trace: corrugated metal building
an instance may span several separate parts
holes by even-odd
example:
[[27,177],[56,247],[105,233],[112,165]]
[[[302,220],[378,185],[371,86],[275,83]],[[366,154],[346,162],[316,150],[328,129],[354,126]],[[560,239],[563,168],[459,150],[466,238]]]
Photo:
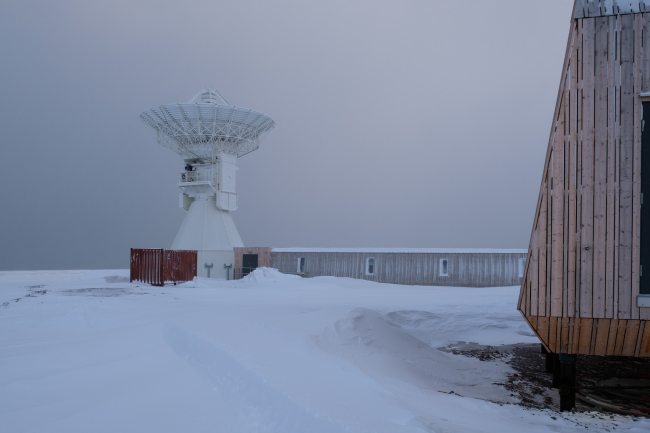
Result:
[[241,278],[255,268],[265,266],[273,267],[284,273],[298,274],[304,277],[329,276],[356,278],[385,283],[415,285],[481,287],[520,285],[524,270],[527,250],[473,249],[400,249],[370,248],[251,248],[235,248],[235,278]]

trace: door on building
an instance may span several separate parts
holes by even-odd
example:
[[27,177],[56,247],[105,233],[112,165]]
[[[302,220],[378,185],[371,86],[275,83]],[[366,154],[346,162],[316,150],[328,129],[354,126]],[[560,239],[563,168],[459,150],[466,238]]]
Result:
[[258,267],[258,254],[243,254],[242,265],[242,277],[247,275]]

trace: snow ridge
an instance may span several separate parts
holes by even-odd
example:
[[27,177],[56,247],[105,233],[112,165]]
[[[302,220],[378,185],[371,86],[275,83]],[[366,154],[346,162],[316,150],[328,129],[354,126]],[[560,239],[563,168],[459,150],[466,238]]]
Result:
[[300,406],[276,390],[269,384],[226,353],[195,335],[186,331],[167,321],[163,326],[162,333],[163,339],[177,354],[185,359],[211,382],[214,392],[220,393],[229,402],[240,408],[238,417],[242,423],[247,425],[248,430],[257,432],[318,433],[335,433],[344,431],[339,426]]

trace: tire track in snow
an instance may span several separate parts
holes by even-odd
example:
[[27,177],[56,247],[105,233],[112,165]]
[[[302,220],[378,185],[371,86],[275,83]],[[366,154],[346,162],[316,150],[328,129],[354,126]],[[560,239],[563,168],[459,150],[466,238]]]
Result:
[[246,430],[259,432],[336,433],[345,431],[341,427],[300,406],[276,390],[256,374],[245,367],[226,353],[198,336],[166,321],[163,325],[162,332],[163,340],[180,356],[210,380],[214,390],[240,410]]

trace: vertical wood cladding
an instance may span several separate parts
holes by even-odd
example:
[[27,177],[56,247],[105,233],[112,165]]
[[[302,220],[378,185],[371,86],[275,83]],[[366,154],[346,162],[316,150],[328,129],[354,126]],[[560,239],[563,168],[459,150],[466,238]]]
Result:
[[650,12],[576,19],[572,21],[561,81],[518,307],[542,341],[553,352],[607,355],[650,356],[648,345],[650,328],[646,331],[644,323],[650,316],[650,308],[637,308],[640,274],[641,162],[641,140],[642,102],[639,95],[650,90]]
[[[298,258],[305,258],[304,277],[327,276],[346,277],[393,284],[480,287],[511,286],[520,284],[519,270],[519,259],[525,259],[525,254],[509,253],[404,253],[400,252],[388,253],[358,252],[274,252],[272,254],[272,266],[285,273],[297,273]],[[366,275],[366,261],[369,257],[375,259],[374,275]],[[447,259],[448,275],[440,276],[440,263],[442,259]]]

